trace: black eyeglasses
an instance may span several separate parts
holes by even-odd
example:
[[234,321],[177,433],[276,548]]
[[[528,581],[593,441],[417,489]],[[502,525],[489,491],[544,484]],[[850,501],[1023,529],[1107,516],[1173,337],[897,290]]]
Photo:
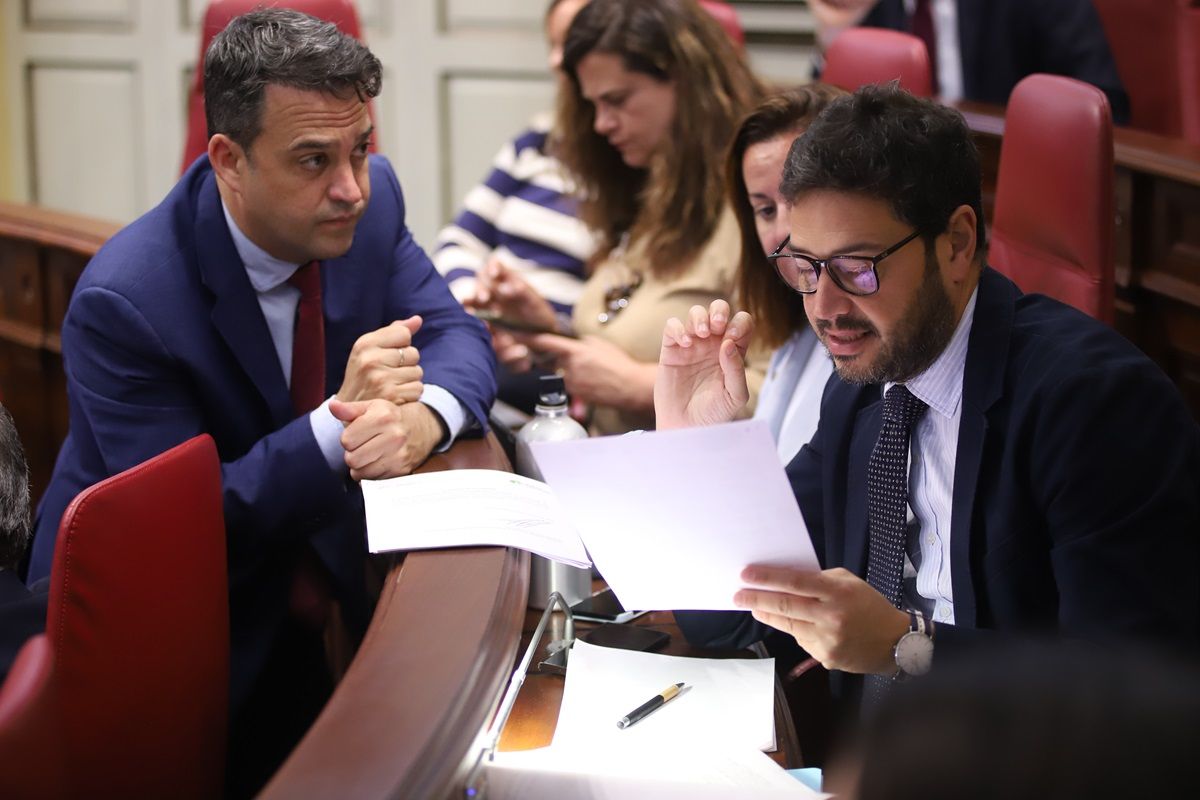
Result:
[[914,231],[902,240],[873,257],[835,255],[827,259],[816,259],[790,252],[784,252],[790,241],[789,236],[768,257],[782,280],[795,291],[802,294],[816,293],[818,280],[822,271],[827,271],[836,285],[849,294],[860,296],[872,295],[879,290],[879,280],[877,270],[879,262],[898,251],[918,236],[920,231]]

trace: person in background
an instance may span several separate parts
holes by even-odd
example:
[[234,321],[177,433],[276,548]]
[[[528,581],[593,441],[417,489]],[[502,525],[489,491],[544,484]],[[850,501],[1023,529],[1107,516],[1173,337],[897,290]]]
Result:
[[1033,642],[1000,649],[987,647],[922,679],[899,686],[855,737],[850,737],[827,771],[823,789],[845,800],[1002,800],[1037,797],[1118,800],[1133,797],[1174,797],[1194,780],[1196,755],[1200,752],[1200,686],[1197,662],[1150,649],[1116,650],[1075,642]]
[[203,64],[209,151],[192,164],[163,202],[110,239],[83,271],[70,302],[61,333],[69,403],[69,430],[38,513],[30,579],[41,578],[49,570],[62,511],[80,490],[203,432],[212,435],[220,456],[229,571],[231,653],[229,794],[255,793],[311,725],[370,618],[361,480],[405,475],[464,433],[484,430],[494,394],[494,361],[486,329],[464,311],[404,224],[405,206],[398,179],[386,159],[368,155],[373,130],[366,103],[381,89],[382,65],[364,45],[325,22],[285,8],[262,8],[236,18],[212,40]]
[[[556,156],[557,138],[552,129],[553,114],[548,113],[534,118],[530,127],[498,151],[487,179],[468,193],[455,220],[438,234],[433,260],[458,300],[474,307],[486,307],[490,301],[488,286],[500,269],[509,268],[518,274],[561,315],[568,319],[586,278],[585,264],[596,248],[595,238],[577,216],[577,204],[569,176]],[[549,46],[549,67],[556,77],[560,92],[566,91],[566,79],[561,70],[564,41],[571,21],[588,0],[551,0],[545,15],[545,31]],[[516,375],[501,367],[498,376],[498,398],[530,414],[537,399],[539,369]],[[490,277],[477,280],[482,272]]]
[[729,200],[742,234],[742,255],[737,280],[737,295],[742,305],[755,319],[759,347],[773,349],[753,416],[768,422],[782,462],[786,465],[816,431],[821,394],[834,366],[807,321],[801,296],[785,289],[767,256],[782,249],[788,238],[787,204],[778,191],[784,163],[791,145],[829,101],[845,92],[818,83],[779,91],[766,97],[739,125],[726,164]]
[[1130,102],[1117,71],[1102,24],[1091,0],[809,0],[821,46],[826,48],[843,29],[856,26],[875,27],[910,32],[926,41],[934,71],[935,93],[946,103],[963,99],[1005,105],[1013,88],[1021,79],[1036,72],[1068,76],[1095,85],[1107,94],[1115,123],[1124,124],[1130,120]]
[[[1174,384],[1145,355],[1109,326],[1045,296],[1022,294],[1012,282],[987,266],[978,153],[961,113],[913,95],[892,86],[868,86],[830,103],[790,149],[780,190],[789,203],[789,243],[774,260],[788,287],[803,295],[809,321],[834,360],[836,374],[823,393],[818,431],[786,469],[821,567],[820,572],[749,564],[733,602],[750,613],[676,613],[680,628],[695,643],[745,647],[772,629],[785,632],[829,671],[836,694],[852,706],[865,688],[867,700],[883,698],[898,675],[917,676],[986,642],[1040,635],[1093,640],[1118,649],[1140,639],[1190,649],[1200,645],[1200,431]],[[717,300],[665,325],[655,405],[660,430],[728,421],[749,397],[741,362],[753,332],[753,318]],[[714,454],[713,463],[681,466],[680,481],[690,469],[737,469]]]
[[594,406],[590,429],[600,435],[653,426],[653,390],[659,335],[664,320],[693,306],[728,294],[733,284],[738,248],[736,224],[724,201],[724,176],[708,164],[727,149],[738,121],[761,96],[758,81],[719,24],[692,0],[593,0],[580,11],[568,31],[562,67],[571,84],[560,96],[557,129],[562,133],[559,153],[580,191],[580,218],[600,236],[599,252],[568,327],[563,327],[552,306],[512,269],[497,270],[488,287],[492,310],[532,325],[578,336],[497,332],[495,342],[499,359],[515,371],[528,369],[535,355],[553,357],[571,395]]
[[31,637],[44,631],[47,612],[46,580],[31,590],[19,578],[17,569],[30,539],[30,503],[29,472],[22,445],[10,413],[0,404],[0,683],[4,679],[23,644]]

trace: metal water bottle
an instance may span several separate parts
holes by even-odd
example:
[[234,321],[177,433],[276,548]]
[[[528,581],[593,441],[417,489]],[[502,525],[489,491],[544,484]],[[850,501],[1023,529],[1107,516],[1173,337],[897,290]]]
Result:
[[[534,418],[520,429],[516,438],[516,470],[519,474],[541,481],[542,476],[532,455],[530,442],[559,441],[587,438],[587,430],[568,414],[568,401],[562,377],[550,375],[540,377],[539,396]],[[591,571],[555,562],[532,554],[529,590],[529,606],[533,608],[545,608],[551,592],[556,591],[563,595],[568,604],[574,604],[591,595]]]

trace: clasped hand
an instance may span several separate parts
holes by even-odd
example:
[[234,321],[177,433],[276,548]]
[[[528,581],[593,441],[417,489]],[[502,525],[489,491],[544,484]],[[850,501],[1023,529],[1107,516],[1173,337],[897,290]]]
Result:
[[360,336],[352,347],[342,385],[329,407],[331,414],[345,425],[341,441],[351,476],[354,480],[387,478],[410,473],[425,459],[446,433],[439,414],[419,402],[423,392],[423,369],[419,366],[420,352],[411,342],[423,323],[421,317],[413,316]]

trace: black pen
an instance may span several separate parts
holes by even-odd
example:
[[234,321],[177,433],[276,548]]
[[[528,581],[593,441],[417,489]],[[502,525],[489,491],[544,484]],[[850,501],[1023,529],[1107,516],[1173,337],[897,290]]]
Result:
[[619,720],[617,726],[623,729],[631,726],[663,705],[677,695],[685,685],[684,683],[676,683],[666,689]]

